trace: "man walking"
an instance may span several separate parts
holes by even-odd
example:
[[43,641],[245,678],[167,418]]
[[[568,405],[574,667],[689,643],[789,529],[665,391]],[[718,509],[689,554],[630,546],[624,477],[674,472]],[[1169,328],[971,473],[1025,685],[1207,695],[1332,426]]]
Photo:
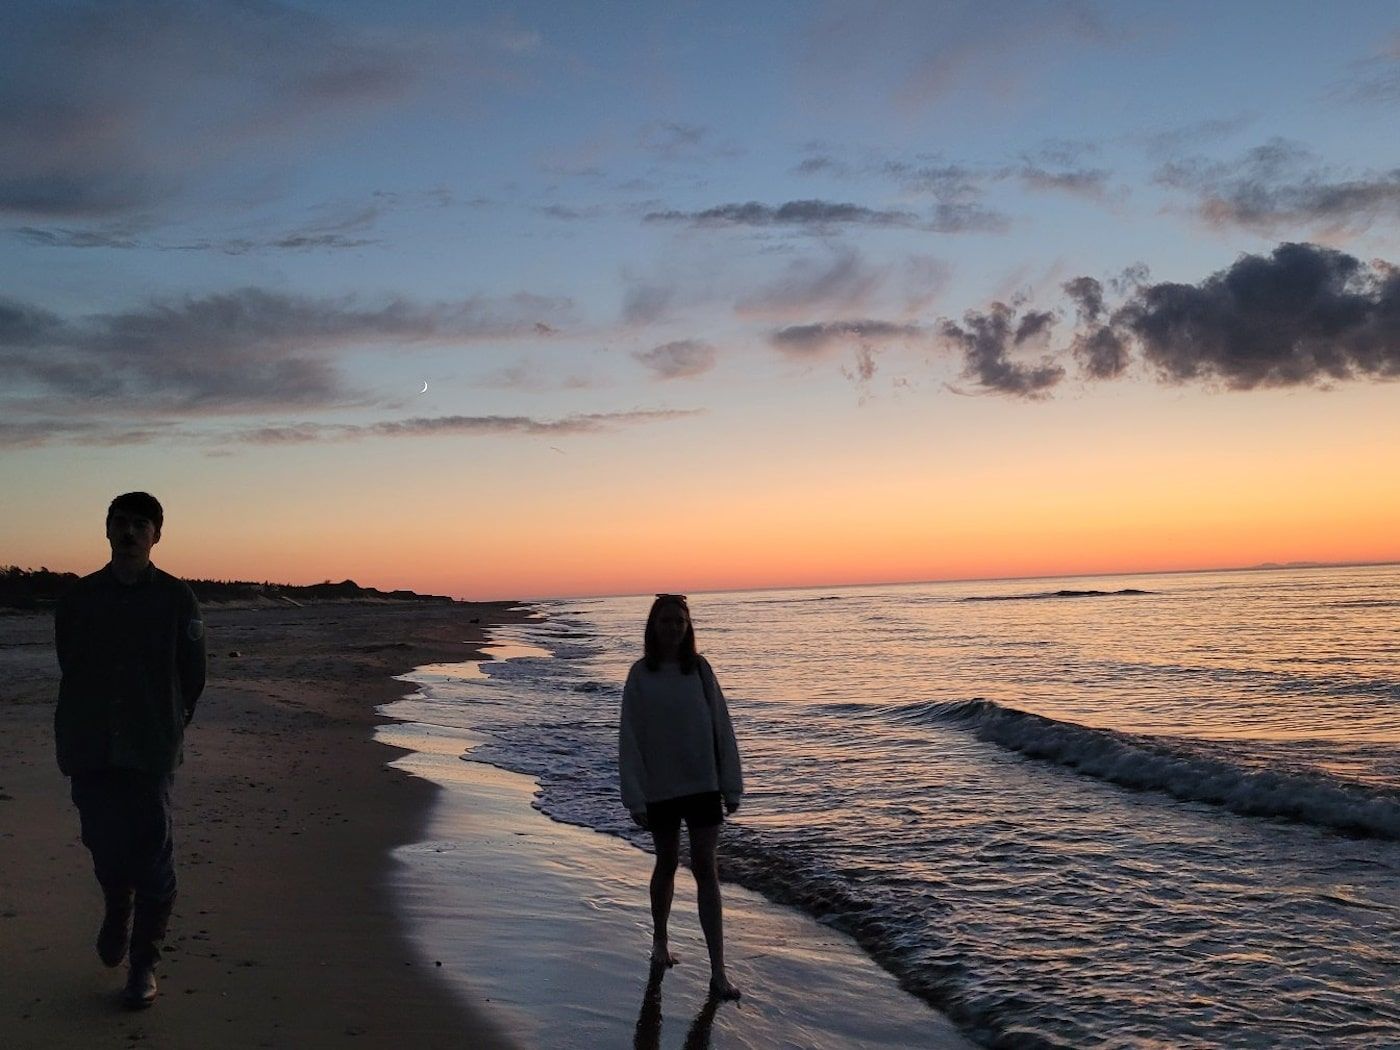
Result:
[[112,558],[104,568],[80,580],[58,604],[55,625],[61,681],[54,721],[59,769],[71,779],[72,798],[80,814],[82,842],[90,851],[107,906],[97,941],[98,955],[111,968],[130,958],[123,1003],[133,1010],[151,1006],[158,992],[154,973],[176,893],[172,835],[171,793],[174,771],[182,761],[183,733],[205,684],[206,660],[203,622],[195,596],[187,584],[152,565],[150,551],[161,536],[164,510],[147,492],[132,492],[115,497],[108,509],[105,527]]

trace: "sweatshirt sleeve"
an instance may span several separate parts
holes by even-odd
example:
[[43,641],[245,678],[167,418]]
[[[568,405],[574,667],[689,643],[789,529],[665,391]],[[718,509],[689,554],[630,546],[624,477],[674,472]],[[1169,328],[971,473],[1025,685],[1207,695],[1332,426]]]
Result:
[[639,712],[640,698],[635,666],[629,673],[623,692],[619,729],[618,761],[621,792],[623,803],[629,813],[643,813],[646,809],[646,770],[639,737]]
[[712,714],[716,737],[716,752],[719,764],[718,774],[721,793],[731,808],[738,806],[743,794],[742,769],[736,737],[724,695],[710,664],[705,660],[702,672],[708,676],[713,705]]

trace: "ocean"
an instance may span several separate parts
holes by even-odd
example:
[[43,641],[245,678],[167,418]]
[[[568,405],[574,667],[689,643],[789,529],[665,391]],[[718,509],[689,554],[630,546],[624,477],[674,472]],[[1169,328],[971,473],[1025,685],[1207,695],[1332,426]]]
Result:
[[[1400,565],[693,594],[697,639],[724,687],[744,757],[747,797],[721,838],[723,875],[850,935],[909,991],[946,1013],[971,1039],[990,1047],[1400,1047]],[[470,730],[485,740],[468,757],[538,778],[537,807],[551,818],[647,844],[619,805],[615,734],[622,683],[638,652],[649,597],[539,602],[537,621],[496,631],[496,659],[412,676],[423,685],[410,717]]]

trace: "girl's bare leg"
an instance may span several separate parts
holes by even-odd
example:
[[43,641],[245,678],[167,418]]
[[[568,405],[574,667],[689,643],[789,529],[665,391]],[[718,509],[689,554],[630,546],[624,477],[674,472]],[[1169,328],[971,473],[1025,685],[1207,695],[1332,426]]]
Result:
[[738,999],[742,992],[729,981],[725,968],[723,934],[722,903],[717,866],[717,845],[720,826],[707,828],[691,828],[690,835],[692,869],[696,880],[699,918],[706,941],[711,963],[710,993],[718,999]]
[[652,961],[654,965],[674,966],[678,959],[668,949],[668,924],[674,892],[674,882],[679,859],[680,828],[667,832],[652,831],[655,853],[655,865],[650,882],[650,894],[653,928]]

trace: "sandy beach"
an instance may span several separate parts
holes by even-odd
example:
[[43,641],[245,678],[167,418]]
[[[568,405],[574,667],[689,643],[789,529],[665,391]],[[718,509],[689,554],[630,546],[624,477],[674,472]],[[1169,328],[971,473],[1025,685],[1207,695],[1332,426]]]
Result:
[[166,1050],[320,1047],[506,1047],[516,1045],[489,1014],[423,967],[397,916],[387,883],[394,847],[418,840],[438,790],[428,782],[385,766],[395,753],[372,738],[377,706],[407,690],[391,677],[421,663],[471,659],[488,624],[515,615],[502,605],[325,605],[252,610],[209,607],[210,683],[187,737],[186,761],[176,778],[176,842],[181,886],[155,1008],[139,1015],[122,1012],[115,1003],[124,971],[104,969],[91,946],[102,909],[66,786],[53,758],[52,711],[58,680],[48,615],[0,615],[0,1028],[6,1048],[148,1048]]
[[946,1019],[904,991],[844,936],[735,886],[726,886],[731,971],[748,992],[742,1004],[706,1005],[705,958],[688,877],[679,880],[672,938],[684,959],[659,988],[648,985],[645,883],[650,856],[617,839],[553,822],[532,808],[533,779],[461,759],[471,734],[386,719],[380,710],[411,718],[412,668],[479,658],[488,627],[524,615],[503,605],[418,606],[332,604],[296,609],[209,608],[211,673],[177,781],[177,846],[182,885],[155,1010],[130,1015],[115,1004],[122,972],[103,969],[91,947],[101,905],[52,748],[51,715],[57,676],[46,615],[0,617],[0,853],[0,1022],[8,1048],[55,1048],[576,1047],[967,1047]]

